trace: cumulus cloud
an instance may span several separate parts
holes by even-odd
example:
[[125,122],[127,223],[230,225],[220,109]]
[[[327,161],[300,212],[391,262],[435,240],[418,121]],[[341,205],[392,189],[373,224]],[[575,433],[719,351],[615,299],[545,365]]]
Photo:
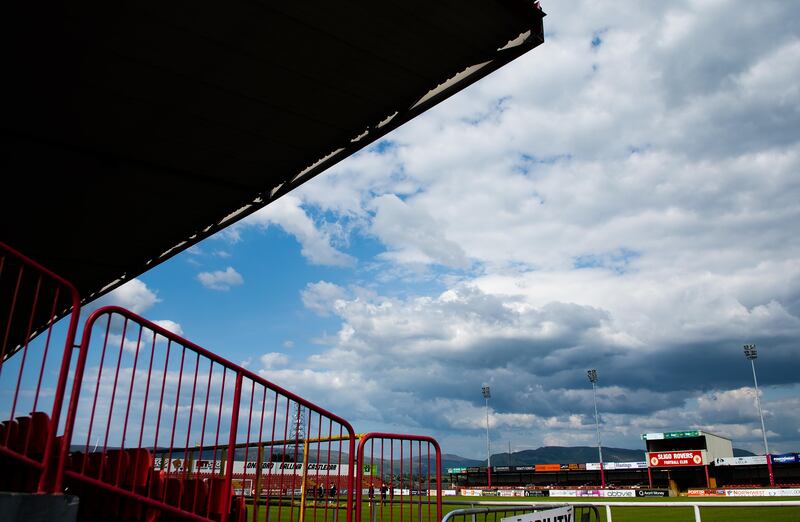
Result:
[[159,326],[179,336],[183,336],[184,332],[182,326],[178,323],[174,321],[170,320],[154,320],[153,322]]
[[282,353],[275,352],[271,352],[262,355],[259,360],[264,370],[271,370],[283,366],[287,365],[289,362],[289,357]]
[[241,285],[244,283],[244,279],[234,268],[229,266],[226,270],[222,271],[204,272],[197,274],[198,281],[207,288],[220,291],[225,291],[230,290],[231,287]]
[[546,4],[546,43],[399,129],[395,133],[249,218],[250,225],[279,226],[297,239],[311,263],[353,267],[357,261],[346,251],[351,241],[377,241],[378,252],[357,264],[370,268],[343,282],[333,278],[308,284],[300,293],[305,308],[340,324],[302,369],[264,367],[270,376],[377,428],[424,427],[479,456],[483,413],[478,387],[485,381],[493,386],[492,421],[498,436],[524,447],[547,443],[589,443],[593,437],[591,391],[584,372],[594,366],[600,373],[599,404],[606,443],[640,448],[639,433],[698,427],[733,437],[736,445],[758,449],[760,428],[754,418],[749,368],[740,351],[745,341],[765,348],[758,362],[770,437],[786,451],[800,447],[796,366],[800,321],[800,244],[795,236],[800,217],[800,86],[800,6],[778,0],[758,3],[757,14],[742,16],[742,3],[685,1],[648,3],[575,1]]
[[309,283],[301,293],[302,300],[305,307],[321,315],[327,315],[332,312],[347,294],[346,290],[333,283],[322,281],[315,283]]
[[318,227],[305,210],[300,199],[292,195],[286,195],[264,208],[244,219],[241,224],[234,228],[248,225],[266,228],[272,225],[278,226],[296,238],[301,245],[301,254],[314,264],[337,266],[351,266],[356,261],[353,257],[338,250],[332,244],[334,238],[331,233],[332,227]]
[[93,306],[98,308],[102,306],[113,305],[120,306],[129,310],[137,314],[142,314],[153,307],[156,303],[160,302],[156,292],[148,287],[144,282],[138,279],[133,279],[104,296],[95,302]]

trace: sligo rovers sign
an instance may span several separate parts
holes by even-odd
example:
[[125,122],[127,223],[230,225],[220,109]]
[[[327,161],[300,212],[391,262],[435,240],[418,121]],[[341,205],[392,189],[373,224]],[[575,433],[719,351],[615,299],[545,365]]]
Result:
[[686,451],[662,452],[650,452],[648,455],[648,462],[651,467],[666,467],[689,466],[699,466],[704,464],[704,456],[702,451],[698,450],[684,450]]

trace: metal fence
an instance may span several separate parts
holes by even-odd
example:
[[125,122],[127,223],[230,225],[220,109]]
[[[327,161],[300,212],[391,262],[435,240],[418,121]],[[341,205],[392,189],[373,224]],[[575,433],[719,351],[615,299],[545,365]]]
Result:
[[387,433],[369,433],[360,436],[357,461],[355,516],[356,522],[429,522],[441,520],[442,513],[441,452],[438,444],[432,437]]
[[549,510],[566,507],[570,507],[573,515],[571,520],[578,522],[597,522],[601,520],[599,510],[594,505],[586,504],[578,504],[550,503],[544,504],[539,503],[526,505],[517,504],[504,506],[500,505],[454,510],[447,513],[441,522],[501,522],[501,520],[518,518],[525,520],[524,516],[541,512],[545,519],[549,518],[546,514]]
[[[800,501],[738,501],[734,502],[624,502],[601,502],[596,504],[605,507],[606,512],[606,522],[612,522],[612,507],[625,508],[638,508],[646,510],[641,515],[646,516],[647,508],[669,508],[678,509],[682,508],[686,511],[691,509],[693,513],[695,522],[702,522],[701,508],[710,508],[730,510],[745,508],[760,507],[766,508],[797,507],[797,520],[800,520]],[[769,516],[768,511],[764,510],[761,520],[769,520]]]
[[442,516],[441,451],[434,438],[373,432],[357,437],[347,421],[189,341],[167,328],[119,307],[105,307],[94,312],[86,319],[80,344],[76,345],[80,298],[73,285],[0,242],[0,466],[0,490],[48,493],[67,491],[81,497],[80,520],[207,520],[349,521],[351,517],[394,522],[438,522]]
[[303,519],[306,492],[324,483],[326,489],[335,484],[338,491],[329,499],[311,502],[315,520],[335,519],[337,510],[351,511],[353,500],[353,457],[355,453],[355,433],[347,421],[196,345],[161,326],[119,307],[105,307],[94,312],[86,321],[68,411],[57,476],[82,499],[82,519],[102,519],[111,509],[137,520],[166,514],[184,519],[241,520],[265,520],[277,516],[282,522]]
[[[70,364],[77,325],[80,300],[75,286],[0,241],[0,368],[0,466],[4,470],[0,477],[0,491],[46,492],[50,489],[53,476],[52,456],[55,438],[62,428],[61,411],[70,372]],[[65,320],[57,322],[57,317],[68,316]]]

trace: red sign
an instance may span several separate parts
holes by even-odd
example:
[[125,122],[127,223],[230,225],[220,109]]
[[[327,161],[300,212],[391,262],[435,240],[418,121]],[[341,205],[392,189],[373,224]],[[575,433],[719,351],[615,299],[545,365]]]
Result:
[[698,466],[703,465],[703,456],[701,450],[684,450],[686,451],[663,452],[650,452],[648,455],[649,467],[666,467],[689,466]]

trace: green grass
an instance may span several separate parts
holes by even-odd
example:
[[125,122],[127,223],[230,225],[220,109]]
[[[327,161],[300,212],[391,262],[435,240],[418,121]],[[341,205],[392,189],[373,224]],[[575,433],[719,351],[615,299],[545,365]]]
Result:
[[[687,503],[698,502],[719,502],[721,507],[701,507],[701,515],[704,522],[772,521],[779,522],[800,522],[800,507],[748,507],[742,508],[722,507],[727,504],[757,500],[762,501],[800,500],[800,497],[760,498],[676,497],[663,499],[656,498],[638,499],[608,499],[613,502],[645,502],[655,504],[666,501]],[[628,522],[644,520],[648,522],[694,522],[693,508],[688,505],[686,508],[662,507],[645,508],[639,507],[612,507],[613,522]],[[458,509],[469,509],[475,502],[555,502],[591,504],[593,500],[599,502],[606,499],[585,499],[549,497],[445,497],[445,501],[455,501],[459,504],[443,504],[443,514]],[[435,512],[435,507],[431,506],[429,518],[427,505],[422,505],[421,516],[417,505],[393,505],[391,510],[388,504],[378,508],[377,522],[424,522],[438,522]],[[315,509],[310,502],[305,509],[305,522],[333,522],[334,504],[319,503]],[[269,522],[299,522],[299,502],[292,507],[284,505],[280,508],[270,507]],[[499,522],[504,515],[476,515],[475,522]],[[369,507],[365,502],[362,512],[362,522],[371,522]],[[266,507],[262,505],[258,507],[257,521],[266,521]],[[337,522],[345,522],[344,501],[337,512]],[[605,506],[598,506],[601,521],[606,522]],[[471,517],[457,517],[452,522],[472,522]],[[248,521],[252,519],[252,506],[248,506]]]

